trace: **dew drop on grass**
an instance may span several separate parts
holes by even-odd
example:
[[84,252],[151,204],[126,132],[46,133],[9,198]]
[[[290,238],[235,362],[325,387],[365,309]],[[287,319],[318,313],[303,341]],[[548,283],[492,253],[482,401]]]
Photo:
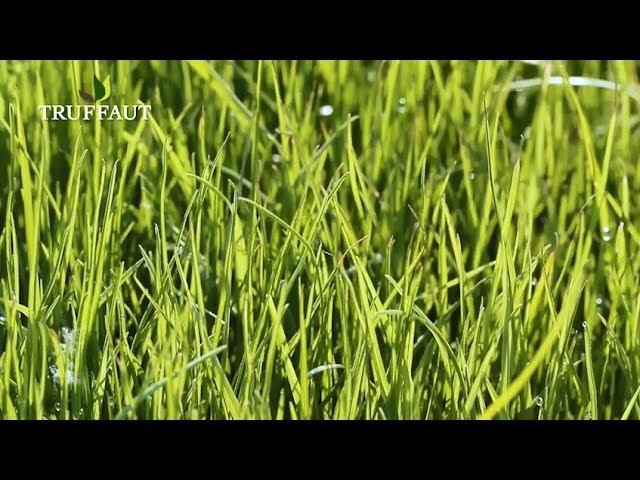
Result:
[[73,343],[75,340],[75,332],[74,330],[67,327],[62,327],[61,330],[61,335],[65,343]]
[[474,180],[475,178],[475,174],[474,172],[470,172],[468,175],[469,180]]
[[61,342],[60,346],[63,353],[68,356],[72,356],[74,353],[76,337],[76,333],[74,329],[66,327],[62,327],[60,331]]
[[60,402],[56,402],[54,406],[55,411],[58,412],[59,412],[61,407]]
[[401,113],[405,113],[406,111],[406,100],[404,97],[400,97],[400,98],[398,101],[398,112]]
[[604,226],[603,228],[602,226],[603,241],[607,242],[611,240],[611,238],[610,227],[606,226]]
[[603,300],[602,297],[597,297],[595,301],[596,305],[598,305],[599,306],[603,304]]
[[562,373],[565,373],[569,365],[569,360],[568,362],[567,358],[564,358],[562,362]]
[[322,105],[319,110],[319,114],[324,117],[330,116],[333,112],[333,107],[330,105]]
[[60,383],[60,374],[57,365],[54,364],[49,366],[49,371],[51,375],[52,379],[52,381],[56,384]]
[[535,286],[536,285],[538,280],[537,281],[537,277],[532,277],[531,282],[531,286]]
[[535,403],[538,407],[542,407],[543,405],[543,398],[541,396],[537,396],[534,401]]

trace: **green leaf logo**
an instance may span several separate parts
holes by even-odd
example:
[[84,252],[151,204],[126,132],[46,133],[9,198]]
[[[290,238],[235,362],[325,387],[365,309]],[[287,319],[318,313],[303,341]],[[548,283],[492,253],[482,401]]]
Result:
[[107,75],[103,81],[100,81],[96,75],[94,75],[94,95],[82,90],[78,90],[79,95],[85,102],[90,103],[94,103],[105,100],[109,98],[111,93],[110,79],[110,75]]
[[110,80],[110,75],[107,75],[103,81],[101,82],[95,74],[94,77],[94,91],[95,101],[97,102],[105,100],[109,98],[111,93]]

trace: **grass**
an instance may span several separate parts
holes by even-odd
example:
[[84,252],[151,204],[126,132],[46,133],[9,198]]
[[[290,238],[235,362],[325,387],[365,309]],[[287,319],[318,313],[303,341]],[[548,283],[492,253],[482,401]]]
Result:
[[[223,419],[640,419],[640,211],[634,199],[640,195],[638,64],[633,62],[374,61],[214,61],[3,61],[0,70],[0,417],[10,419]],[[150,103],[152,113],[147,121],[42,121],[36,108],[41,104],[83,104],[77,90],[90,90],[93,75],[111,78],[110,104]]]

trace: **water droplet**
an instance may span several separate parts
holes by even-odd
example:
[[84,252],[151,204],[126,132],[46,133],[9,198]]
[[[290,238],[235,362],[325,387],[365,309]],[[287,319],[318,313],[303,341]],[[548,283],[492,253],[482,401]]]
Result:
[[470,172],[468,175],[469,180],[474,180],[475,178],[475,174],[474,172]]
[[376,77],[376,73],[375,70],[370,70],[367,74],[367,80],[369,83],[373,83],[374,82]]
[[277,165],[281,163],[281,156],[278,154],[274,154],[272,157],[272,162]]
[[603,299],[601,297],[597,297],[595,301],[597,305],[602,305],[603,303]]
[[60,382],[60,373],[58,369],[57,365],[50,365],[49,368],[50,373],[52,378],[52,380],[55,384],[59,384]]
[[610,232],[610,228],[608,226],[604,226],[603,228],[602,226],[602,232],[605,234]]
[[330,116],[333,112],[333,107],[330,105],[324,105],[320,107],[319,112],[320,115],[325,117]]
[[606,226],[604,226],[603,228],[602,226],[603,241],[607,242],[611,240],[611,236],[610,231],[611,233],[610,227]]
[[400,97],[398,103],[401,105],[405,105],[406,103],[406,99],[404,97]]
[[59,412],[61,407],[60,402],[56,402],[54,406],[55,411],[58,412]]
[[587,412],[585,416],[586,421],[587,420],[591,420],[592,418],[591,412]]
[[531,286],[535,286],[536,285],[538,280],[537,279],[536,277],[532,277],[531,282]]
[[67,327],[62,327],[61,330],[61,335],[65,343],[69,343],[70,342],[75,338],[75,334],[74,330]]
[[609,235],[604,235],[603,237],[603,241],[607,242],[611,240],[611,236]]
[[542,407],[543,405],[543,398],[541,396],[537,396],[534,400],[535,403],[538,407]]
[[76,337],[76,331],[72,328],[62,327],[60,331],[60,336],[62,340],[60,344],[62,350],[68,358],[73,356],[75,347]]
[[618,226],[618,231],[622,231],[624,228],[624,223],[625,222],[621,221]]

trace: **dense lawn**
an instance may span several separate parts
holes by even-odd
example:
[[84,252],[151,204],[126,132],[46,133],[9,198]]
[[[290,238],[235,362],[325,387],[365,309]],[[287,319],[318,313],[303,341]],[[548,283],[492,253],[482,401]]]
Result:
[[[0,417],[67,419],[117,418],[518,419],[640,418],[640,257],[640,160],[638,65],[632,62],[437,62],[19,61],[0,63]],[[73,120],[43,119],[39,104],[110,106],[105,115]],[[148,119],[119,120],[112,109],[140,103],[150,105]]]

